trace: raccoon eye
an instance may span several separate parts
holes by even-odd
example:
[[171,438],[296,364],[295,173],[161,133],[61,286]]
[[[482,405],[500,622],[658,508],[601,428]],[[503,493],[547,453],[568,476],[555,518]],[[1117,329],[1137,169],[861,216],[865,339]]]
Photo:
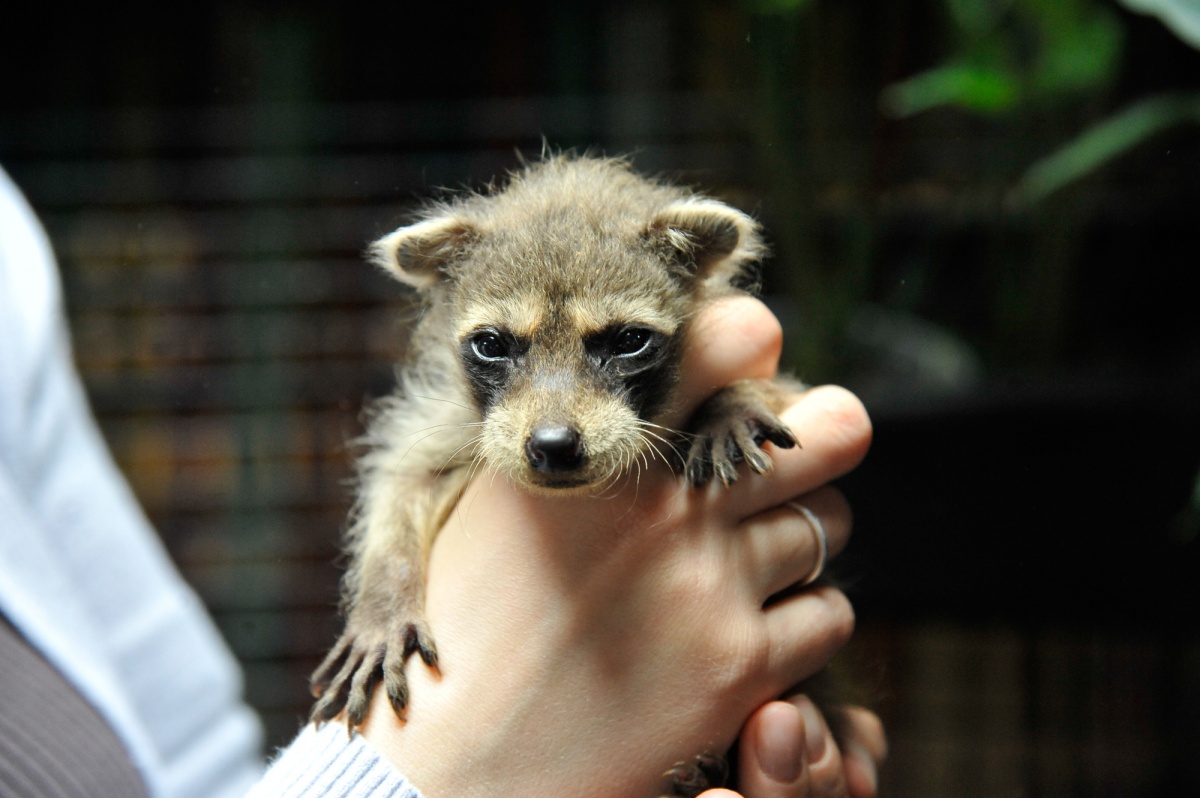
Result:
[[625,328],[615,336],[612,343],[612,353],[617,356],[630,356],[640,354],[648,347],[653,336],[651,331],[646,328]]
[[482,331],[474,336],[471,340],[472,352],[482,360],[493,361],[507,359],[509,352],[508,347],[500,335],[493,331]]

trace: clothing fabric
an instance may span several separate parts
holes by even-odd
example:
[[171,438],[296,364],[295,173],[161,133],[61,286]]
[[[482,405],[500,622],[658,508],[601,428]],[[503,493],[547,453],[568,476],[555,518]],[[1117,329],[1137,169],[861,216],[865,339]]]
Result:
[[49,243],[21,194],[0,170],[0,611],[23,638],[60,672],[116,734],[153,798],[224,798],[242,795],[260,775],[261,728],[254,713],[241,702],[240,670],[194,593],[182,581],[112,460],[93,420],[72,362],[56,270]]
[[145,798],[146,788],[120,741],[105,721],[43,656],[42,656],[0,615],[0,775],[0,795],[27,798],[92,798],[99,795],[126,798]]
[[421,794],[359,734],[349,734],[344,724],[327,723],[318,728],[308,723],[295,740],[273,761],[261,782],[253,788],[245,798],[419,798]]

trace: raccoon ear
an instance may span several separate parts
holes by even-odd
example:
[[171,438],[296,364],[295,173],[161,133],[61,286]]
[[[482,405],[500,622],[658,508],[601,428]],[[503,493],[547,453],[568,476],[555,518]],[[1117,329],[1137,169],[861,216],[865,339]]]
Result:
[[373,243],[368,250],[370,260],[401,281],[420,290],[432,287],[445,276],[443,267],[463,249],[475,236],[475,231],[470,224],[453,216],[439,216],[398,229]]
[[702,198],[689,198],[672,204],[656,214],[648,226],[647,236],[670,251],[679,265],[690,275],[700,278],[718,275],[731,280],[747,264],[761,257],[765,249],[759,233],[759,225],[749,216],[719,201]]

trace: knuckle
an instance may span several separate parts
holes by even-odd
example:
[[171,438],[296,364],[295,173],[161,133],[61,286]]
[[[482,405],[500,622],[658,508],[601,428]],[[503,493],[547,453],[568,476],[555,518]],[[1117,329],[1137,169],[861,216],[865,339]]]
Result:
[[823,626],[827,629],[831,639],[839,648],[847,643],[852,636],[856,623],[856,616],[852,604],[842,591],[829,587],[825,587],[821,589],[824,599],[821,603],[823,610],[823,616],[820,620]]

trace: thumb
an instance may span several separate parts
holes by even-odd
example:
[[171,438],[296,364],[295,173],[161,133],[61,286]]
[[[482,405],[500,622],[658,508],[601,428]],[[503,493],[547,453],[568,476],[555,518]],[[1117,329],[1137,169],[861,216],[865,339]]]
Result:
[[664,423],[675,428],[682,426],[700,404],[718,390],[737,380],[768,378],[775,376],[782,347],[782,329],[780,323],[762,302],[747,296],[738,296],[717,301],[703,308],[692,323],[684,349],[680,380],[675,401]]

